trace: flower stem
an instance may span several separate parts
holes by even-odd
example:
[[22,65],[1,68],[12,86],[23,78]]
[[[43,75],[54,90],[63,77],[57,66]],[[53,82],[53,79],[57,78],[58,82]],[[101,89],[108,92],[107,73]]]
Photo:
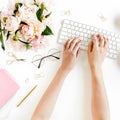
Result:
[[3,37],[3,32],[4,32],[2,28],[1,17],[1,11],[0,14],[0,40],[2,49],[5,50],[5,47]]

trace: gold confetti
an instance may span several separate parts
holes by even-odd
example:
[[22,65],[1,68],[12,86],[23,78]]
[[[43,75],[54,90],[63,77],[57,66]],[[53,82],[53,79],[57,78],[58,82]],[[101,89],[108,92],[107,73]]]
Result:
[[107,19],[106,15],[105,17],[101,12],[99,13],[98,14],[99,19],[100,18],[102,22],[105,22]]

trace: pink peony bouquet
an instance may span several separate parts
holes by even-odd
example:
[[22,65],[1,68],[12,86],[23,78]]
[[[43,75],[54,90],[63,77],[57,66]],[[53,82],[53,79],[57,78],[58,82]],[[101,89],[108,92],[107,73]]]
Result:
[[[19,2],[15,3],[13,7],[10,10],[9,8],[5,10],[0,12],[0,40],[2,49],[5,50],[5,45],[6,41],[13,41],[8,43],[14,44],[14,43],[19,43],[20,47],[21,45],[27,48],[28,49],[33,47],[37,47],[39,46],[43,43],[45,43],[45,36],[52,35],[53,35],[53,33],[49,25],[48,18],[51,14],[52,13],[48,11],[47,7],[44,2],[35,0],[32,1],[34,2],[27,3]],[[5,40],[4,38],[5,35]],[[17,45],[19,44],[16,44]]]

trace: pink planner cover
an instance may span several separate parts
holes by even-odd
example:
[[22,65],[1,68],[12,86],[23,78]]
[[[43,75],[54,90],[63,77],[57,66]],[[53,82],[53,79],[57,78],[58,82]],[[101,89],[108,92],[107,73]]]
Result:
[[17,91],[19,88],[19,87],[15,82],[8,72],[6,70],[2,69],[0,69],[0,108],[4,106],[10,99]]

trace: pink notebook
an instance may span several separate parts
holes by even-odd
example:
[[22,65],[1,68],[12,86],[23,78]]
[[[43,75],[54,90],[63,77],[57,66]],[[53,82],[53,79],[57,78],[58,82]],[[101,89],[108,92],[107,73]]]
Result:
[[2,69],[0,69],[0,108],[4,106],[11,98],[17,91],[19,88],[19,87],[15,82],[8,72],[6,70]]

